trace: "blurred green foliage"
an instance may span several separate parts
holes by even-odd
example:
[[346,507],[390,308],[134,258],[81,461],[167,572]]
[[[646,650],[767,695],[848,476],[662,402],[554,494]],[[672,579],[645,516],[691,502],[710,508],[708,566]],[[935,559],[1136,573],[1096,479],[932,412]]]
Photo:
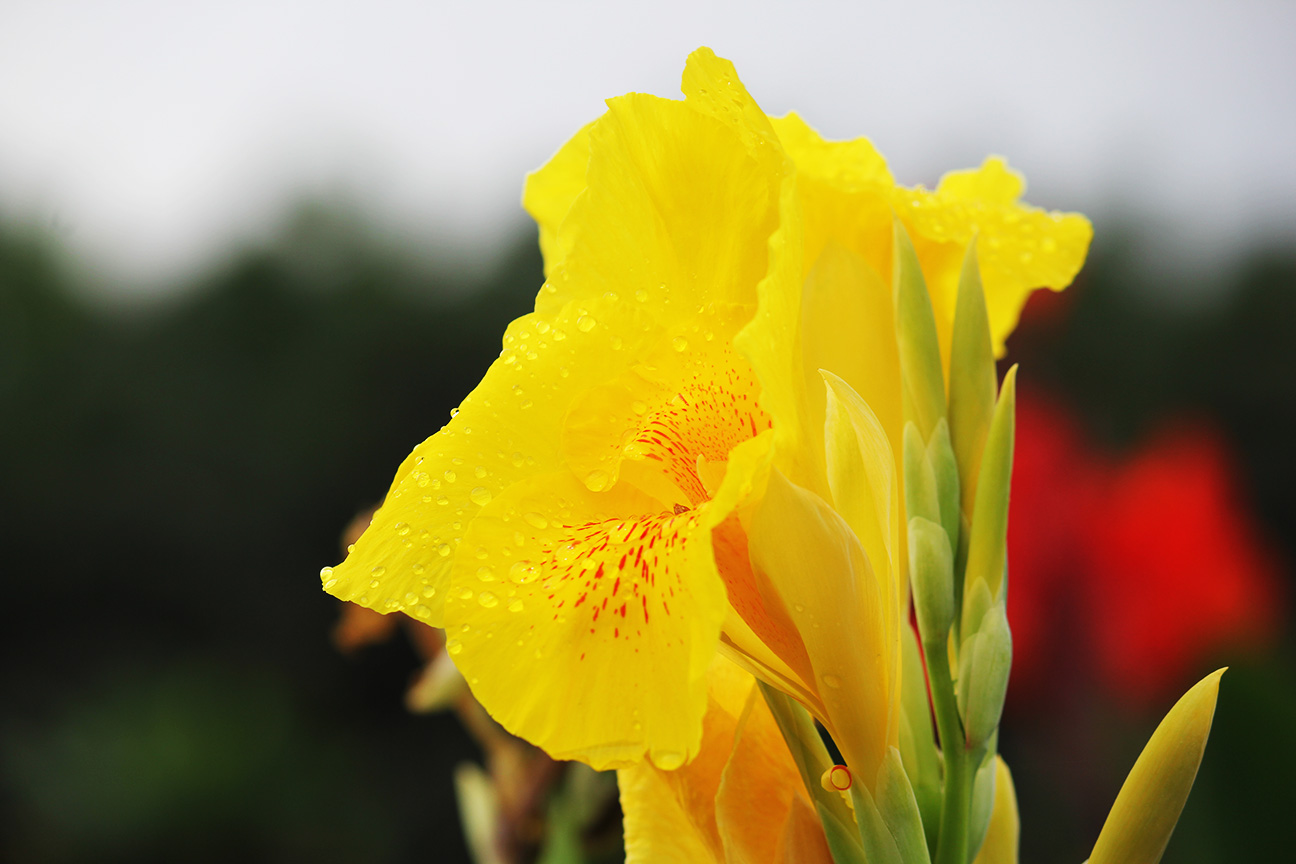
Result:
[[[476,754],[452,716],[410,716],[401,697],[418,660],[400,639],[352,658],[339,655],[327,638],[338,608],[318,587],[318,568],[338,560],[341,528],[383,494],[395,468],[415,443],[438,429],[494,358],[506,322],[529,310],[543,273],[533,238],[524,238],[478,283],[454,276],[393,246],[341,212],[305,207],[276,241],[240,252],[162,299],[130,302],[92,294],[45,237],[16,228],[0,229],[0,472],[7,615],[0,639],[5,696],[0,702],[0,859],[24,862],[293,860],[390,862],[466,860],[451,785],[453,764]],[[1130,244],[1100,231],[1094,256],[1063,316],[1025,329],[1009,346],[1030,377],[1082,406],[1087,422],[1110,442],[1128,444],[1170,412],[1211,416],[1239,450],[1266,524],[1291,561],[1296,534],[1296,460],[1288,454],[1296,409],[1296,255],[1260,256],[1209,304],[1177,308],[1144,283]],[[1217,724],[1199,783],[1166,861],[1280,860],[1296,750],[1288,730],[1296,728],[1295,665],[1287,652],[1235,670],[1224,681]],[[1006,720],[1004,748],[1019,780],[1025,861],[1082,860],[1127,767],[1157,720],[1077,702],[1067,723],[1030,727],[1026,718]]]

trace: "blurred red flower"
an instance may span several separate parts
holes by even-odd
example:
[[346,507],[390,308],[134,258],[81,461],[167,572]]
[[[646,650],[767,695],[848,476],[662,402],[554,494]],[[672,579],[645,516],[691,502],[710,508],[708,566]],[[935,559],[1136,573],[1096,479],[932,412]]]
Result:
[[1014,630],[1014,687],[1025,697],[1052,678],[1093,677],[1102,688],[1132,705],[1151,705],[1189,680],[1209,661],[1229,651],[1261,649],[1279,630],[1283,596],[1277,561],[1252,518],[1231,456],[1223,440],[1205,425],[1183,422],[1166,428],[1128,456],[1117,460],[1089,444],[1072,413],[1054,403],[1022,392],[1018,400],[1016,448],[1009,531],[1009,616]]

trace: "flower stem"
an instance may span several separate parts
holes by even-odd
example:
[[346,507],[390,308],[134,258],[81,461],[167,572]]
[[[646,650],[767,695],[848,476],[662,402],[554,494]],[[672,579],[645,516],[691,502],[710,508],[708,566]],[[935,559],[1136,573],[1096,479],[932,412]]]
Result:
[[973,754],[967,748],[953,688],[945,644],[925,642],[924,647],[933,705],[944,763],[944,785],[939,838],[933,864],[969,864],[968,834],[972,789],[976,766]]

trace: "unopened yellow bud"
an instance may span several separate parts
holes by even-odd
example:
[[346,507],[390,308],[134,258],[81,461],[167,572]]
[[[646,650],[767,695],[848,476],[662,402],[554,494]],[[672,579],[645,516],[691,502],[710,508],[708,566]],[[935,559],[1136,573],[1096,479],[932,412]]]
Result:
[[1219,669],[1200,681],[1179,700],[1158,726],[1123,784],[1094,848],[1088,864],[1155,864],[1160,860],[1189,794],[1202,759],[1213,719],[1220,679],[1225,669]]

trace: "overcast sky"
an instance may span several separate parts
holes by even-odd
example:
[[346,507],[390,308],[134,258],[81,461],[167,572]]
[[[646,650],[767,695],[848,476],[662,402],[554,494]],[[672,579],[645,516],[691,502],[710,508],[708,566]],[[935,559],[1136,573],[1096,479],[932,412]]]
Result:
[[633,89],[676,96],[685,54],[702,43],[733,60],[751,92],[770,114],[794,109],[832,137],[871,136],[903,183],[934,183],[943,169],[975,165],[988,153],[1002,153],[1030,179],[1029,199],[1044,206],[1110,212],[1113,207],[1165,221],[1164,230],[1206,248],[1227,248],[1257,235],[1296,239],[1296,2],[1214,2],[991,2],[715,3],[673,0],[629,4],[561,2],[474,3],[242,0],[208,3],[167,0],[1,0],[0,5],[0,214],[52,224],[82,260],[107,261],[113,271],[141,284],[210,257],[233,240],[267,231],[295,198],[348,195],[391,219],[422,244],[473,254],[496,247],[525,224],[518,204],[523,176],[602,109],[601,99]]

